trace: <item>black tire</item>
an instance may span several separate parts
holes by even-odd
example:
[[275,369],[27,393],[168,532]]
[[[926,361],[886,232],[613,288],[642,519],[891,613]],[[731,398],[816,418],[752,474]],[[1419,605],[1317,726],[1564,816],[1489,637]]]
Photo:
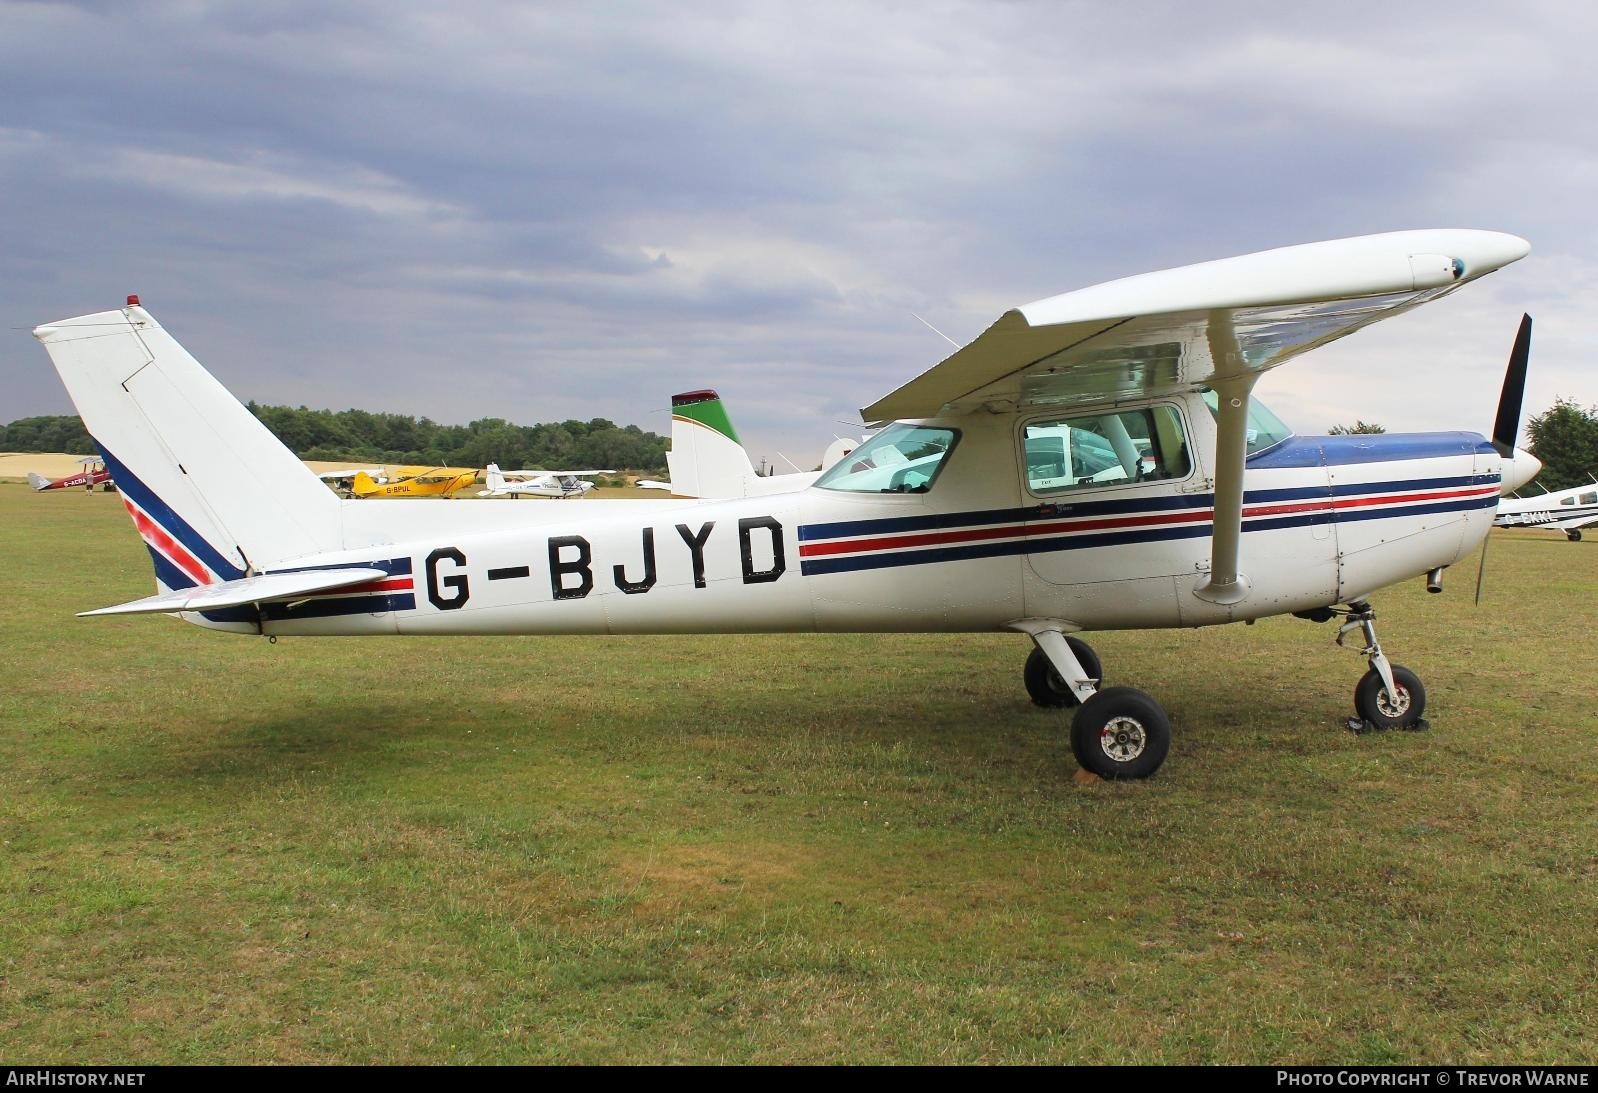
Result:
[[1582,534],[1580,529],[1570,529],[1566,532],[1568,541],[1574,542],[1578,542],[1582,541]]
[[1416,674],[1404,667],[1391,665],[1394,682],[1399,692],[1396,700],[1388,694],[1379,673],[1374,669],[1369,670],[1357,684],[1354,699],[1356,712],[1359,717],[1380,729],[1398,729],[1414,727],[1420,720],[1424,712],[1426,701],[1425,689]]
[[1111,687],[1100,691],[1083,703],[1073,719],[1071,737],[1073,752],[1082,768],[1108,780],[1142,779],[1153,775],[1165,761],[1171,743],[1171,725],[1163,710],[1150,695],[1130,687]]
[[[1067,687],[1043,652],[1034,645],[1028,657],[1023,670],[1023,678],[1026,689],[1034,704],[1047,708],[1065,708],[1079,705],[1079,701],[1074,691]],[[1091,680],[1102,680],[1102,666],[1094,650],[1082,640],[1067,635],[1067,644]]]

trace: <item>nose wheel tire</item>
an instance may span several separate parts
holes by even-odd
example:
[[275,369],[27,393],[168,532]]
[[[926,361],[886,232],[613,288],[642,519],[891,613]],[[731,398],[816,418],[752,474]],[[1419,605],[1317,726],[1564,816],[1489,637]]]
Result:
[[[1025,663],[1023,678],[1027,692],[1036,705],[1047,708],[1073,707],[1080,704],[1076,694],[1066,685],[1042,651],[1034,646]],[[1089,645],[1076,637],[1066,636],[1066,642],[1090,679],[1102,681],[1102,668],[1098,657]]]
[[1073,751],[1082,768],[1108,780],[1140,779],[1150,777],[1165,761],[1171,741],[1171,724],[1160,707],[1149,695],[1130,687],[1103,688],[1081,705],[1073,719],[1071,737]]
[[1420,721],[1426,705],[1426,691],[1415,673],[1401,666],[1393,665],[1391,671],[1398,694],[1394,695],[1388,692],[1379,673],[1372,668],[1361,679],[1356,688],[1354,699],[1357,716],[1383,730],[1412,728]]

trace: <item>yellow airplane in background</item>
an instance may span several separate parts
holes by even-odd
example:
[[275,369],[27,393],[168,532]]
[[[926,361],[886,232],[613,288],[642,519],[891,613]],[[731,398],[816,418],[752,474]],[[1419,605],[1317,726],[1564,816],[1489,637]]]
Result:
[[458,491],[472,487],[479,473],[476,468],[432,467],[395,467],[379,480],[362,471],[355,474],[351,486],[352,495],[357,498],[452,496]]

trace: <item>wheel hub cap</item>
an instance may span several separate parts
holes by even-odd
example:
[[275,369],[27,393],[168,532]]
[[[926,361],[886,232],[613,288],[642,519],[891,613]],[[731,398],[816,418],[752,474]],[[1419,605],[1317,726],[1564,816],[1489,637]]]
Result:
[[1410,709],[1411,701],[1409,692],[1402,685],[1397,685],[1397,692],[1396,696],[1384,687],[1379,691],[1376,701],[1377,707],[1384,717],[1393,718],[1401,717]]
[[1123,763],[1133,761],[1142,754],[1147,744],[1147,734],[1141,723],[1131,717],[1119,716],[1111,719],[1100,731],[1100,744],[1106,756],[1117,762]]

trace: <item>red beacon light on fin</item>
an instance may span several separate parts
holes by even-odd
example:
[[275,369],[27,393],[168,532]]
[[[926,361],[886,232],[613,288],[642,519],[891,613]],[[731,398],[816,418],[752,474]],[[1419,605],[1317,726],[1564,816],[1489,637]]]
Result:
[[129,294],[126,299],[127,306],[131,307],[140,306],[140,300],[138,295],[134,294]]

